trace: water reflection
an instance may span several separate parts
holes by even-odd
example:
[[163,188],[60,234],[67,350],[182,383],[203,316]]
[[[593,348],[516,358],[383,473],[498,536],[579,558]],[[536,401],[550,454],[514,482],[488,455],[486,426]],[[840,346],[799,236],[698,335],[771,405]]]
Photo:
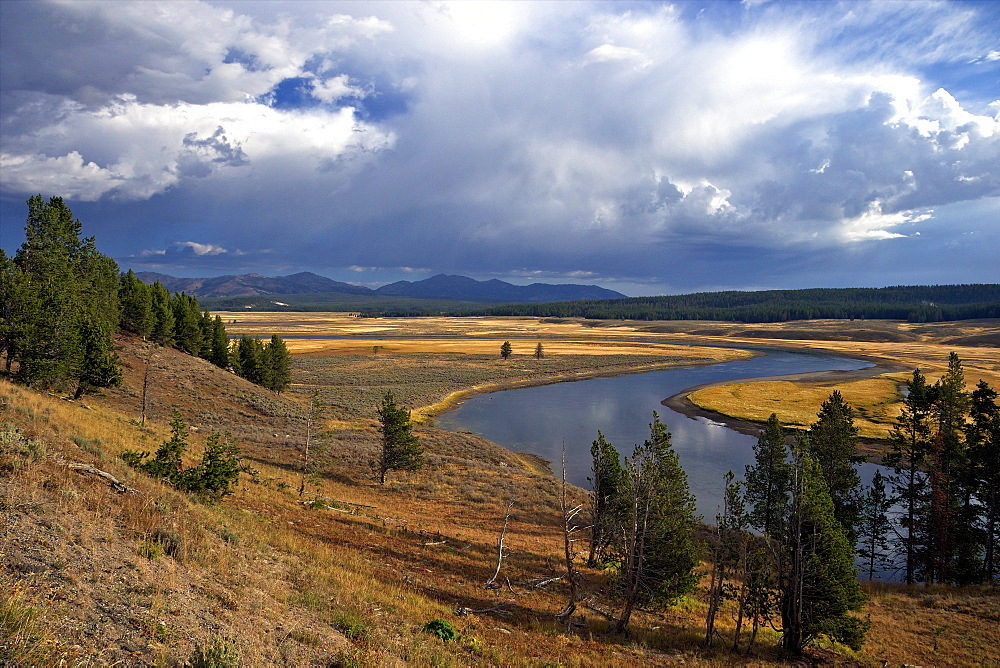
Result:
[[530,452],[558,464],[562,446],[565,441],[567,456],[567,478],[574,484],[587,488],[591,465],[590,447],[600,429],[623,455],[631,455],[633,446],[647,438],[653,411],[657,411],[673,435],[672,442],[687,473],[691,490],[697,500],[697,511],[710,521],[714,519],[722,495],[723,477],[729,469],[741,477],[746,465],[752,462],[755,437],[743,435],[705,418],[688,418],[661,405],[661,400],[691,386],[724,380],[827,370],[847,370],[871,366],[868,362],[826,355],[783,352],[772,352],[757,358],[694,368],[676,369],[518,389],[470,398],[457,409],[439,417],[436,422],[440,428],[471,431],[515,451]]

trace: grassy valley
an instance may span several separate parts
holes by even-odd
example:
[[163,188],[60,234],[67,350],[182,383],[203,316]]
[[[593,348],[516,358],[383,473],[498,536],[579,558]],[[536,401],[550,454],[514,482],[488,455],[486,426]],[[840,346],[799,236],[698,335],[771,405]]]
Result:
[[[774,646],[777,634],[764,629],[752,656],[702,648],[705,607],[700,591],[663,613],[639,612],[627,637],[609,634],[606,573],[582,567],[584,600],[569,631],[553,617],[565,606],[567,589],[563,580],[537,585],[561,574],[560,488],[546,461],[510,452],[473,435],[435,430],[432,416],[469,392],[724,359],[750,354],[733,348],[664,348],[655,341],[765,342],[767,330],[717,323],[621,323],[519,319],[362,319],[326,314],[224,314],[231,334],[281,332],[295,356],[292,390],[278,396],[199,359],[131,337],[118,338],[124,385],[73,401],[0,381],[0,513],[3,517],[0,629],[5,635],[5,660],[13,665],[180,665],[194,657],[239,657],[240,665],[768,665],[786,663]],[[861,653],[824,645],[810,649],[812,661],[841,665],[995,665],[1000,653],[991,639],[1000,620],[1000,600],[995,589],[881,586],[868,587],[872,628]],[[210,505],[128,468],[117,456],[126,449],[152,451],[167,435],[166,422],[176,408],[190,426],[193,460],[211,431],[231,432],[253,473],[243,475],[234,494]],[[996,336],[998,323],[983,321],[934,330],[901,324],[879,331],[888,341],[853,340],[832,322],[796,324],[796,339],[780,336],[784,325],[771,326],[777,344],[870,355],[931,370],[945,362],[952,339]],[[377,453],[374,408],[387,387],[424,422],[416,431],[427,451],[426,467],[414,474],[394,474],[384,487],[374,483],[369,465]],[[316,388],[327,410],[317,469],[298,496],[308,397]],[[761,400],[775,391],[798,400],[793,410],[814,412],[835,380],[776,387],[768,383],[743,384]],[[962,348],[969,383],[1000,374],[996,347]],[[497,541],[509,500],[514,500],[498,590],[483,588],[496,566]],[[423,630],[431,620],[443,619],[460,634],[449,642]],[[119,494],[102,478],[70,465],[89,464],[133,489]],[[724,635],[733,631],[732,609],[724,609],[717,626]],[[875,391],[870,399],[891,414],[895,398]],[[516,354],[507,362],[496,355],[501,341],[511,340]],[[530,355],[540,340],[547,354],[540,361]],[[585,491],[570,489],[574,502],[584,501]]]

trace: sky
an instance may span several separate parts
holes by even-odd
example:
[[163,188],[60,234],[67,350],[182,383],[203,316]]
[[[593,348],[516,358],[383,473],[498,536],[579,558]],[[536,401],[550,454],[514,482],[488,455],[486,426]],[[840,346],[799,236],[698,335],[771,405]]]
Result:
[[719,290],[1000,282],[1000,2],[877,1],[545,2],[279,2],[3,0],[0,10],[0,246],[10,254],[21,244],[28,196],[62,196],[101,250],[127,269],[194,277],[253,272],[270,276],[306,271],[369,287],[445,273],[523,284],[533,282],[597,284],[633,296]]

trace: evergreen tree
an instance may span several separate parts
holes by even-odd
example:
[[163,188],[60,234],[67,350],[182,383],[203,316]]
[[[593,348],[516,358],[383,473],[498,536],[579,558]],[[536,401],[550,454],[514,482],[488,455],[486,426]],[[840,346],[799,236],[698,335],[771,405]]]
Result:
[[143,461],[149,453],[137,453],[130,451],[122,452],[122,459],[131,465],[154,477],[167,480],[174,485],[180,484],[183,468],[183,456],[188,446],[188,434],[187,425],[178,410],[174,409],[170,423],[170,438],[162,443],[156,452],[152,460]]
[[890,435],[890,448],[884,459],[885,464],[894,469],[892,481],[896,497],[905,505],[905,515],[901,522],[904,533],[898,534],[905,557],[905,583],[913,584],[917,571],[917,556],[921,532],[918,525],[920,504],[926,488],[927,478],[923,471],[930,446],[931,426],[930,422],[934,393],[919,370],[915,370],[912,377],[907,383],[907,392],[903,402],[903,408]]
[[794,459],[791,507],[785,542],[789,569],[782,588],[783,647],[793,655],[801,655],[804,646],[823,634],[859,651],[867,628],[863,621],[849,613],[861,609],[864,599],[853,563],[854,551],[835,515],[834,506],[821,469],[810,453],[798,450]]
[[976,527],[976,520],[979,510],[973,500],[975,484],[964,434],[965,423],[970,407],[970,395],[965,389],[964,374],[958,353],[950,352],[947,372],[934,386],[936,393],[934,409],[937,434],[932,440],[932,445],[936,444],[935,453],[930,462],[931,507],[941,522],[929,525],[933,545],[928,546],[938,567],[934,569],[936,581],[971,583],[977,581],[981,565],[979,561],[981,538]]
[[228,333],[220,316],[216,315],[213,320],[210,338],[211,351],[208,360],[218,367],[225,369],[230,366],[229,343]]
[[534,355],[536,359],[542,359],[544,356],[544,352],[543,347],[540,341],[536,346],[535,350]]
[[601,562],[605,555],[606,549],[613,543],[622,524],[623,516],[622,494],[624,489],[624,474],[619,453],[615,447],[605,439],[604,435],[599,431],[597,440],[592,443],[591,451],[592,459],[592,487],[590,508],[591,512],[591,540],[588,565],[593,566]]
[[119,298],[121,306],[121,328],[145,339],[152,334],[155,322],[153,311],[152,292],[150,288],[135,276],[131,269],[120,277]]
[[175,320],[171,303],[171,296],[163,285],[158,281],[150,287],[151,307],[153,318],[153,324],[151,332],[151,339],[163,346],[172,346],[175,342]]
[[225,439],[213,431],[208,438],[201,462],[197,466],[185,469],[182,461],[188,447],[188,428],[180,413],[175,409],[170,423],[171,437],[161,444],[152,459],[147,459],[150,453],[127,450],[119,456],[127,464],[149,475],[165,481],[179,489],[217,499],[231,493],[240,473],[244,468],[240,462],[240,451],[227,434]]
[[92,387],[119,387],[123,380],[119,358],[111,346],[112,339],[101,323],[87,319],[82,325],[82,357],[80,370],[78,374],[78,383],[73,397],[77,399]]
[[203,345],[201,321],[201,313],[196,298],[182,292],[172,295],[170,302],[174,320],[174,328],[173,335],[176,347],[192,356],[200,356]]
[[3,255],[2,284],[5,303],[2,309],[4,320],[0,334],[8,354],[8,369],[17,364],[16,377],[22,382],[47,387],[80,390],[99,383],[114,383],[120,376],[115,369],[94,368],[94,364],[118,366],[111,339],[119,320],[117,291],[118,269],[113,260],[97,251],[93,238],[80,239],[82,226],[60,197],[51,197],[47,203],[38,195],[29,198],[24,241],[12,261]]
[[[734,474],[730,471],[726,474],[722,509],[716,516],[715,530],[709,545],[711,567],[706,618],[705,647],[711,647],[716,634],[715,621],[724,599],[734,597],[739,598],[727,584],[727,578],[739,578],[743,575],[739,571],[747,551],[747,539],[748,517],[746,513],[744,498],[740,491],[741,483],[734,480]],[[743,606],[740,606],[736,633],[737,643],[743,618]]]
[[505,360],[509,359],[512,353],[512,347],[509,341],[504,341],[500,349],[501,358]]
[[938,582],[942,583],[951,581],[954,554],[955,504],[950,491],[952,486],[948,474],[948,457],[944,434],[938,430],[931,438],[926,458],[927,468],[925,479],[925,488],[917,503],[917,517],[914,524],[915,542],[916,576],[928,584]]
[[822,405],[817,422],[811,425],[809,432],[809,446],[828,484],[836,515],[852,545],[856,544],[856,527],[859,517],[858,489],[861,481],[853,465],[862,459],[856,456],[858,431],[854,424],[853,409],[843,398],[839,390],[835,390]]
[[745,482],[745,496],[749,511],[750,525],[765,535],[778,540],[783,534],[783,523],[787,513],[787,504],[790,491],[792,466],[788,461],[788,452],[785,435],[776,415],[772,413],[754,448],[755,464],[746,467]]
[[238,375],[255,384],[262,385],[264,381],[264,350],[260,340],[244,335],[238,341],[234,362]]
[[382,439],[381,455],[376,467],[379,484],[384,484],[386,473],[393,470],[413,472],[419,470],[423,464],[423,450],[417,437],[412,434],[412,424],[410,420],[410,412],[397,406],[392,391],[388,390],[377,411]]
[[18,357],[18,343],[23,337],[26,320],[23,314],[26,304],[27,297],[26,293],[27,289],[26,279],[19,266],[0,248],[0,354],[6,354],[5,370],[10,372],[13,364]]
[[888,538],[892,525],[887,514],[893,502],[886,493],[886,481],[880,471],[876,471],[871,485],[861,500],[858,528],[859,543],[858,554],[861,558],[869,581],[873,579],[875,573],[892,567],[892,553]]
[[660,608],[668,606],[695,587],[698,579],[693,570],[698,561],[693,536],[699,520],[694,514],[694,497],[689,493],[686,475],[670,442],[670,434],[654,411],[654,421],[650,426],[650,438],[636,447],[632,457],[626,460],[626,494],[627,506],[619,568],[618,589],[623,601],[623,608],[615,628],[619,634],[625,630],[635,607]]
[[212,499],[220,499],[226,495],[231,494],[243,468],[240,461],[240,449],[232,442],[229,433],[223,437],[214,431],[208,437],[202,459],[198,466],[186,470],[181,477],[181,481],[178,487],[186,491],[206,496]]
[[266,378],[266,386],[271,390],[279,394],[291,384],[291,362],[290,355],[284,342],[278,335],[274,333],[267,347],[266,363],[267,367]]
[[214,330],[213,318],[207,309],[200,314],[199,323],[201,346],[198,356],[204,359],[211,361]]
[[1000,407],[997,403],[998,393],[981,379],[971,397],[970,422],[965,428],[968,447],[972,485],[979,504],[977,515],[974,519],[980,538],[981,548],[976,550],[977,555],[981,553],[980,570],[976,579],[983,584],[994,583],[1000,572],[1000,560],[997,556],[997,545],[1000,532]]

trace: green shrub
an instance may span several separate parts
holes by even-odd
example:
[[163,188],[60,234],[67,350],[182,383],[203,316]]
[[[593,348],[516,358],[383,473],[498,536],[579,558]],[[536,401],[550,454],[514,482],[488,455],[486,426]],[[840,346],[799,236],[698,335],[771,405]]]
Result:
[[191,668],[238,668],[240,657],[235,641],[217,636],[211,636],[203,647],[197,643],[186,664]]
[[423,628],[424,632],[434,635],[446,642],[457,639],[460,635],[450,622],[441,618],[437,618],[425,624]]
[[187,426],[179,413],[175,409],[171,423],[171,438],[161,444],[151,459],[149,453],[126,450],[119,456],[126,464],[156,478],[162,479],[178,489],[202,495],[212,499],[218,499],[232,492],[241,472],[244,468],[239,461],[240,449],[230,441],[227,434],[225,440],[220,434],[213,432],[208,438],[201,462],[195,467],[183,469],[182,458],[187,449]]

